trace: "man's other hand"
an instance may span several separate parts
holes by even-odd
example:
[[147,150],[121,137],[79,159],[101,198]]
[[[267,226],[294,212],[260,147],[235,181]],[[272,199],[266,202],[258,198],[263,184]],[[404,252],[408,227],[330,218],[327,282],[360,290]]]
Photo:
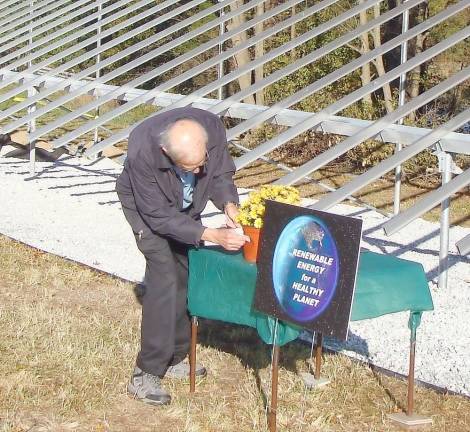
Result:
[[232,228],[241,227],[241,225],[237,222],[236,221],[236,217],[240,211],[235,203],[230,202],[225,205],[224,210],[226,221],[227,227]]
[[243,246],[245,242],[250,241],[250,239],[248,236],[239,234],[233,229],[229,228],[219,228],[215,229],[211,228],[206,228],[203,233],[201,240],[208,241],[217,244],[221,246],[225,249],[230,251],[234,251],[238,250]]

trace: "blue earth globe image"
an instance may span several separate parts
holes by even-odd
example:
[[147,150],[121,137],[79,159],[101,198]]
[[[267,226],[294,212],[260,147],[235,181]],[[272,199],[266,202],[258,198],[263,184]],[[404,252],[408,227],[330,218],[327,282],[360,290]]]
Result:
[[273,284],[276,297],[284,312],[295,321],[304,322],[313,320],[323,313],[330,303],[334,296],[338,282],[339,268],[338,252],[336,243],[328,228],[320,218],[313,215],[297,216],[287,224],[282,231],[276,244],[273,259]]

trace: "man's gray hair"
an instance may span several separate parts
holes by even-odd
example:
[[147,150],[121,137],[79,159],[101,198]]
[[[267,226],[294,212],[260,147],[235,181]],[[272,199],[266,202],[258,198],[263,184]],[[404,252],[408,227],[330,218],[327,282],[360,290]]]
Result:
[[173,122],[169,123],[160,135],[160,141],[159,143],[161,148],[164,148],[167,154],[172,160],[177,161],[181,160],[182,155],[180,149],[176,149],[171,142],[169,135],[171,130],[178,122],[183,121],[190,121],[200,126],[203,132],[206,145],[208,141],[208,135],[206,130],[203,125],[193,118],[189,117],[183,117],[178,119]]

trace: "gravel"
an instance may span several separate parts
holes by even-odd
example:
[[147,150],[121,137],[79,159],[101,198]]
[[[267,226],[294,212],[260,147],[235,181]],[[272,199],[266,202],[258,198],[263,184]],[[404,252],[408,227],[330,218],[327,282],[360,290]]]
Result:
[[[38,162],[36,176],[29,176],[29,162],[21,159],[0,158],[0,232],[35,247],[85,264],[132,281],[141,281],[144,270],[144,260],[136,248],[133,237],[122,214],[113,184],[122,167],[107,159],[83,162],[71,156],[62,156],[56,163]],[[347,205],[337,205],[331,212],[363,218],[364,223],[362,247],[375,252],[385,253],[422,263],[426,271],[435,307],[435,311],[424,313],[417,337],[416,379],[470,396],[470,326],[468,318],[470,314],[470,258],[458,256],[454,243],[470,233],[470,229],[457,226],[451,228],[450,237],[451,248],[448,289],[437,289],[437,279],[439,252],[439,225],[419,219],[388,238],[384,234],[381,225],[386,219],[376,212]],[[396,313],[373,319],[351,323],[348,341],[342,344],[329,339],[326,345],[351,356],[399,373],[407,374],[409,341],[408,313]],[[206,210],[205,225],[219,226],[223,219],[210,204]],[[11,150],[4,146],[1,155]],[[241,196],[246,195],[246,190],[240,190]]]

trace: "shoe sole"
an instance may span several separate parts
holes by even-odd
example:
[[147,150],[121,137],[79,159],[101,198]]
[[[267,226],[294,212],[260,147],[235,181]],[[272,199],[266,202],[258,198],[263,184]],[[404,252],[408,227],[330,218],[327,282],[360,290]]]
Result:
[[140,401],[145,403],[149,405],[156,406],[166,406],[170,404],[171,403],[171,399],[164,401],[161,402],[152,400],[150,399],[145,398],[141,399],[137,399]]
[[162,401],[158,401],[151,399],[145,398],[147,397],[140,398],[135,395],[132,393],[128,392],[128,395],[135,400],[154,406],[162,406],[169,405],[171,402],[171,398],[167,400]]

